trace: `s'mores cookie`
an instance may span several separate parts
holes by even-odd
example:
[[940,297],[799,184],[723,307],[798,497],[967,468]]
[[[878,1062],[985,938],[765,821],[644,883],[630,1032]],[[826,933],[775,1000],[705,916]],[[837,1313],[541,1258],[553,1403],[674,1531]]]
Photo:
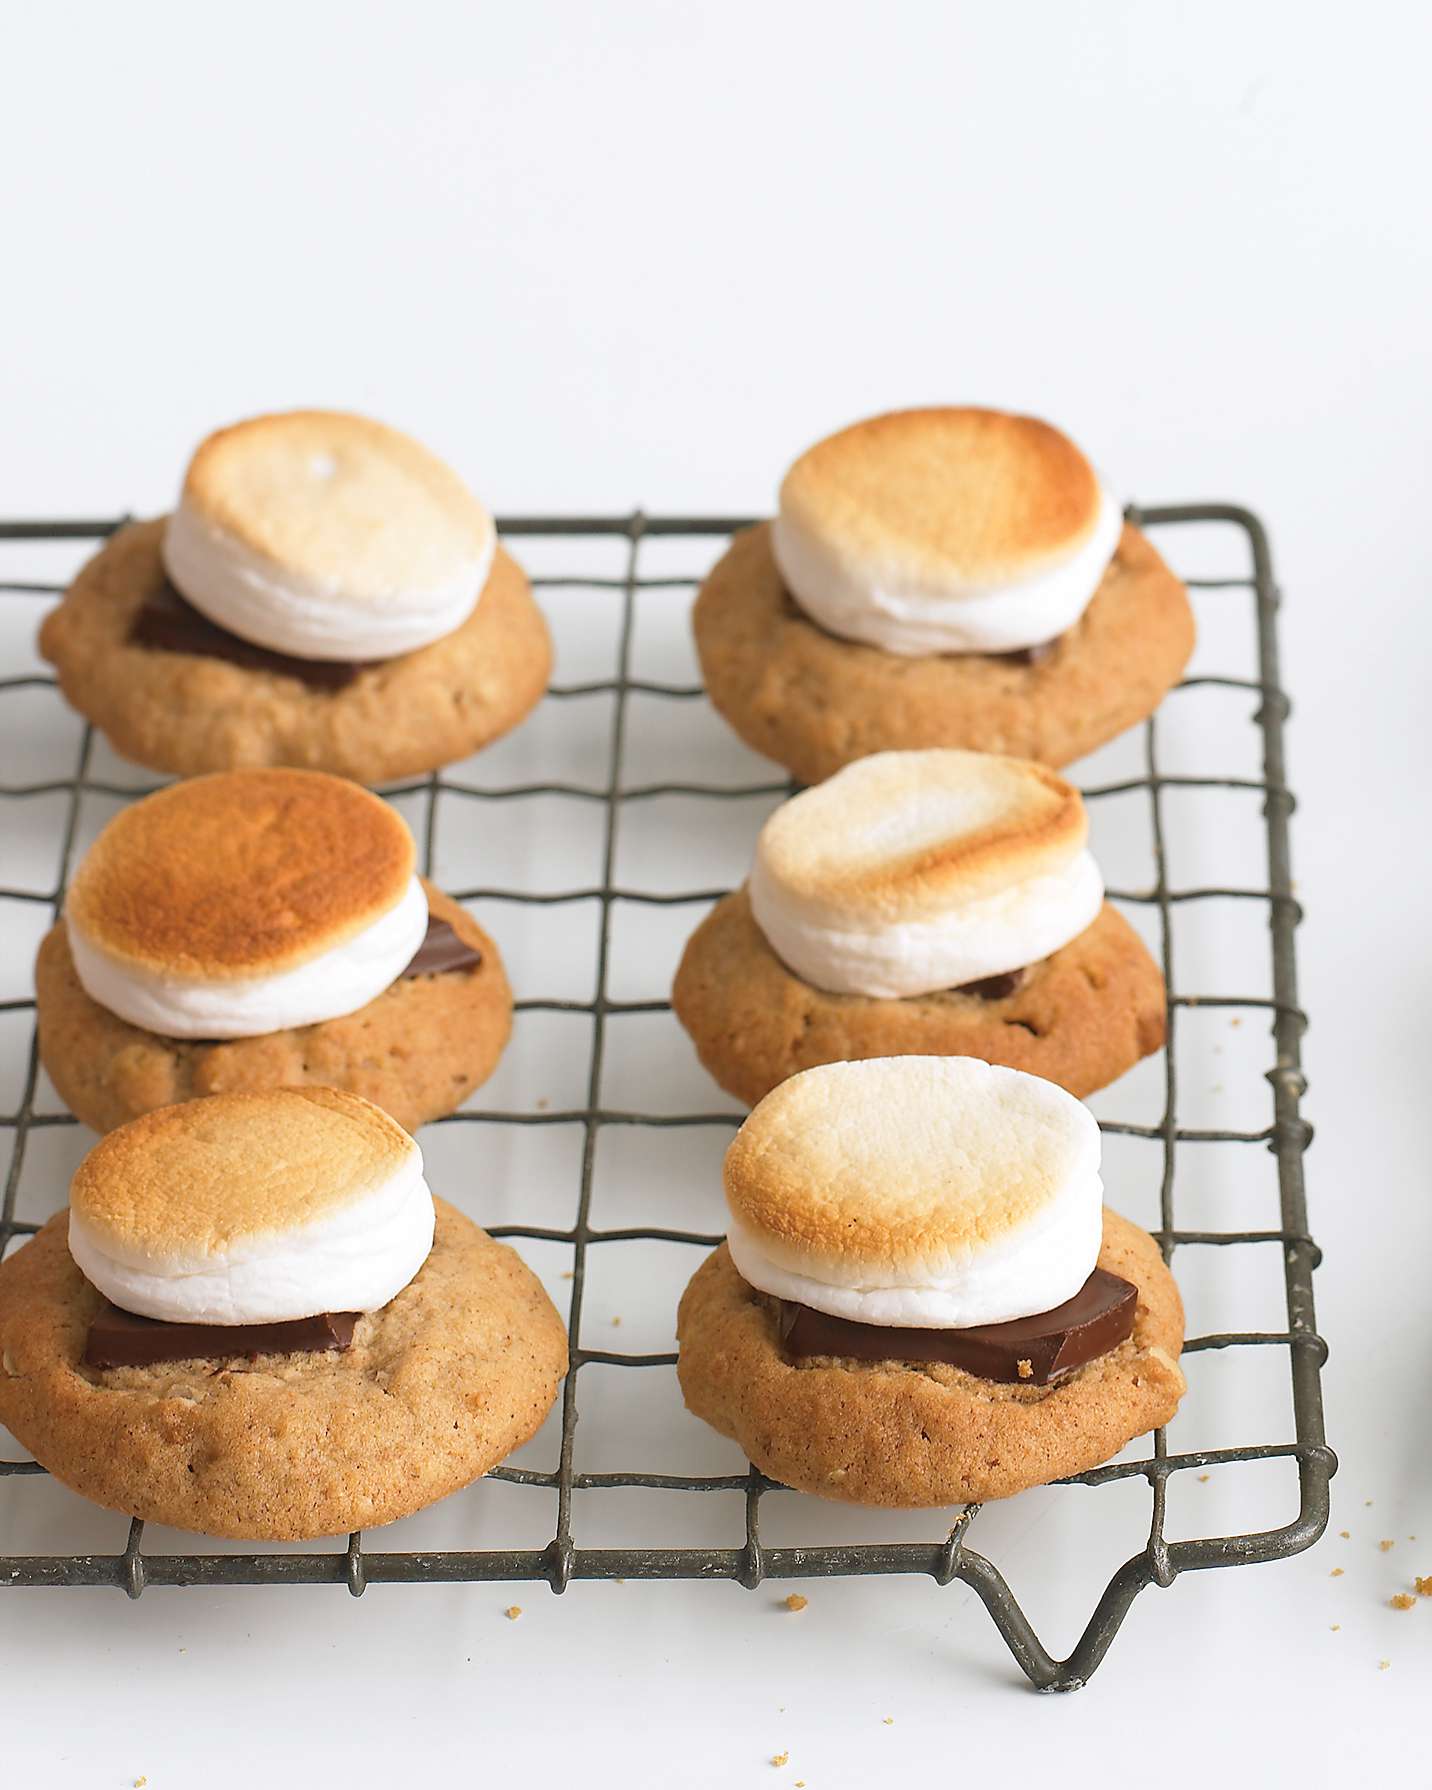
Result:
[[518,724],[544,691],[552,662],[548,631],[522,571],[498,544],[492,518],[451,469],[414,440],[385,425],[345,413],[302,411],[254,418],[217,432],[198,447],[172,516],[125,527],[87,564],[40,630],[40,650],[56,666],[66,699],[103,729],[120,753],[157,769],[185,774],[245,766],[289,765],[329,770],[369,783],[425,772],[469,754]]
[[350,781],[318,772],[274,768],[217,773],[168,787],[118,812],[97,838],[72,877],[63,917],[42,942],[35,969],[40,1056],[59,1092],[80,1119],[103,1132],[156,1108],[202,1096],[305,1082],[341,1087],[376,1102],[409,1130],[455,1109],[492,1072],[510,1033],[512,997],[497,946],[463,908],[417,875],[413,837],[397,811]]
[[565,1329],[538,1281],[516,1255],[429,1191],[418,1146],[391,1118],[358,1096],[318,1087],[229,1096],[154,1112],[109,1135],[84,1159],[71,1184],[71,1203],[0,1267],[0,1419],[56,1478],[110,1509],[204,1533],[257,1540],[307,1539],[392,1521],[472,1482],[533,1434],[550,1409],[566,1365]]
[[1057,767],[1081,756],[1151,713],[1180,675],[1193,647],[1193,621],[1185,591],[1068,438],[1038,419],[982,409],[951,407],[894,412],[846,428],[805,452],[785,476],[776,519],[739,535],[699,593],[694,615],[696,642],[710,700],[747,743],[811,784],[860,757],[885,749],[952,746],[1015,754]]
[[1161,973],[1135,930],[1104,900],[1102,878],[1087,844],[1088,820],[1078,791],[1047,768],[1029,761],[952,749],[874,754],[782,804],[761,829],[749,882],[717,903],[689,940],[675,979],[672,1004],[710,1074],[729,1092],[753,1105],[786,1077],[821,1063],[905,1054],[971,1056],[1038,1074],[1082,1097],[1104,1086],[1164,1043],[1165,999]]
[[790,1486],[837,1500],[891,1506],[943,1505],[996,1498],[1092,1468],[1173,1415],[1185,1387],[1178,1363],[1184,1327],[1178,1290],[1151,1236],[1102,1206],[1099,1129],[1085,1107],[1048,1081],[969,1059],[909,1057],[812,1068],[780,1086],[751,1113],[727,1152],[724,1175],[730,1218],[728,1239],[700,1268],[680,1302],[678,1372],[688,1408],[740,1444],[757,1467]]

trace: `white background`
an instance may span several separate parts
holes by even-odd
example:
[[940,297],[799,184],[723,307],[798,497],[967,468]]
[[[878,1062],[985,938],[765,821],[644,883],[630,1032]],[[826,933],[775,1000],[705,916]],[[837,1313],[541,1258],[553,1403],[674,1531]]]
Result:
[[[501,510],[763,509],[788,458],[819,433],[872,409],[951,398],[1036,409],[1071,429],[1128,498],[1238,498],[1268,519],[1287,596],[1285,629],[1306,1003],[1313,1226],[1328,1254],[1319,1282],[1330,1437],[1342,1456],[1330,1538],[1294,1563],[1189,1578],[1140,1599],[1097,1680],[1072,1699],[1028,1696],[975,1599],[922,1581],[818,1583],[801,1617],[731,1585],[377,1589],[355,1604],[341,1590],[12,1593],[0,1600],[1,1759],[17,1781],[83,1786],[297,1784],[318,1769],[411,1781],[850,1785],[1052,1770],[1080,1785],[1166,1763],[1165,1783],[1336,1778],[1422,1757],[1432,1603],[1397,1614],[1386,1598],[1432,1562],[1426,1108],[1428,284],[1428,14],[1410,6],[782,4],[273,5],[49,7],[9,14],[0,125],[0,511],[13,516],[159,510],[204,431],[255,409],[319,402],[372,411],[430,440]],[[1054,1644],[1067,1648],[1147,1511],[1130,1487],[1118,1537],[1092,1494],[1038,1494],[980,1518],[976,1531]],[[31,1506],[0,1508],[0,1549],[116,1545],[116,1528],[44,1481],[24,1481]],[[629,1175],[710,1218],[717,1149]],[[510,941],[525,993],[588,945],[556,931]],[[7,776],[73,735],[40,711],[0,740]],[[1211,1433],[1264,1420],[1259,1391],[1222,1382],[1203,1401]],[[1211,1523],[1287,1518],[1286,1500],[1209,1484]],[[527,1099],[561,1052],[529,1037],[504,1069],[503,1100]],[[712,721],[677,748],[730,773],[753,765]],[[1250,1048],[1249,1086],[1269,1047],[1257,1024],[1187,1039],[1192,1052]],[[548,707],[499,763],[522,771],[559,746]],[[620,973],[659,984],[680,939],[657,930]],[[553,604],[569,665],[599,651],[574,603]],[[1225,740],[1177,720],[1174,743],[1209,762]],[[661,1405],[659,1427],[705,1460],[694,1422]],[[621,1346],[663,1347],[652,1296]],[[1206,651],[1247,648],[1205,601]],[[1187,824],[1192,852],[1228,844],[1212,812]],[[502,1160],[506,1200],[550,1167]],[[604,1507],[594,1538],[640,1540],[629,1518]],[[1206,1055],[1196,1098],[1237,1100]],[[1242,1322],[1213,1284],[1187,1290],[1225,1323]],[[688,1064],[673,1097],[722,1104]],[[653,662],[680,662],[680,636],[654,624]],[[1140,1216],[1147,1161],[1113,1186]],[[483,1504],[479,1546],[508,1538],[499,1506]],[[1245,948],[1231,938],[1203,980],[1212,991]],[[619,1313],[618,1282],[592,1291],[595,1322]],[[62,1199],[60,1163],[32,1197],[46,1210]],[[474,1539],[448,1506],[428,1535]],[[29,662],[12,624],[6,665]]]

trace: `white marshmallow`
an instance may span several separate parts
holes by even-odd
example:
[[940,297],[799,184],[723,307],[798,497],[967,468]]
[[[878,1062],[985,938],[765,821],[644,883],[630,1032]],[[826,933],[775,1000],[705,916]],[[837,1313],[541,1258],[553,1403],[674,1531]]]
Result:
[[1054,641],[1080,618],[1097,589],[1117,547],[1124,523],[1119,505],[1101,485],[1098,516],[1090,538],[1069,557],[1028,577],[995,586],[973,585],[952,575],[938,579],[914,577],[892,560],[871,559],[857,564],[835,552],[822,536],[781,509],[772,526],[771,546],[783,579],[801,609],[828,632],[902,656],[928,656],[949,653],[992,654],[1012,652]]
[[1100,913],[1104,893],[1101,874],[1090,852],[1081,849],[1064,867],[973,899],[952,900],[944,910],[930,916],[882,923],[873,911],[866,927],[842,925],[821,914],[819,906],[780,886],[759,854],[748,881],[753,917],[775,952],[805,983],[832,992],[882,998],[904,998],[952,988],[1039,962],[1083,932]]
[[1026,1226],[968,1256],[941,1279],[891,1277],[890,1284],[839,1284],[801,1274],[772,1261],[746,1229],[732,1217],[726,1239],[731,1258],[742,1278],[759,1290],[831,1315],[876,1326],[953,1329],[1003,1322],[1048,1311],[1074,1296],[1097,1264],[1102,1237],[1102,1181],[1096,1169],[1072,1182]]
[[312,660],[377,660],[413,651],[454,632],[473,612],[491,570],[496,549],[496,532],[489,519],[483,550],[440,581],[409,589],[382,602],[356,596],[339,585],[294,573],[244,544],[230,532],[196,513],[186,494],[168,521],[161,552],[168,575],[184,597],[219,627],[265,648]]
[[399,1166],[362,1197],[305,1225],[245,1235],[222,1254],[191,1252],[157,1262],[150,1253],[116,1251],[102,1244],[73,1208],[69,1225],[69,1250],[84,1276],[119,1308],[154,1319],[221,1326],[288,1321],[327,1312],[374,1311],[385,1305],[413,1279],[431,1251],[436,1213],[416,1143]]
[[148,1031],[175,1038],[234,1038],[264,1034],[339,1017],[358,1010],[392,984],[411,961],[426,934],[429,912],[426,894],[415,875],[397,904],[353,937],[288,971],[258,977],[192,981],[122,962],[98,946],[67,916],[69,945],[79,980],[92,999],[121,1018]]

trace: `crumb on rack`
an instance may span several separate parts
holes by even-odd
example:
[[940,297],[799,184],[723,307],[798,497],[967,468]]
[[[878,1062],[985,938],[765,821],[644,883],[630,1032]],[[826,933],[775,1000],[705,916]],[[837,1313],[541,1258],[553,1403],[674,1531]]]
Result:
[[1350,1539],[1350,1531],[1344,1529],[1339,1532],[1340,1537],[1343,1539]]
[[1032,1360],[1025,1358],[1020,1358],[1017,1363],[1017,1373],[1021,1379],[1028,1379],[1033,1377],[1033,1369]]
[[503,1613],[509,1621],[516,1621],[523,1613],[522,1607],[515,1604],[506,1608]]
[[774,1767],[783,1767],[789,1762],[789,1753],[787,1750],[772,1756],[770,1764]]
[[1334,1577],[1343,1576],[1345,1568],[1336,1567],[1331,1570],[1330,1576]]
[[784,1600],[784,1607],[791,1612],[799,1612],[807,1608],[808,1600],[804,1595],[792,1592]]
[[1399,1593],[1392,1596],[1389,1600],[1390,1607],[1399,1611],[1409,1611],[1415,1607],[1417,1600],[1415,1596],[1407,1593]]
[[1420,1576],[1414,1578],[1414,1586],[1416,1591],[1420,1596],[1432,1598],[1432,1575]]
[[1211,1477],[1210,1473],[1201,1473],[1197,1476],[1199,1483],[1207,1483]]
[[1390,1538],[1384,1538],[1378,1541],[1379,1551],[1385,1553],[1391,1550],[1395,1545],[1395,1540]]

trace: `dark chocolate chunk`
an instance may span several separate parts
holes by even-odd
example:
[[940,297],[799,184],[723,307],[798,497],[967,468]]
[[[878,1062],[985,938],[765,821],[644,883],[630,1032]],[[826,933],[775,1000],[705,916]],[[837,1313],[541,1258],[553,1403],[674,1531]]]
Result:
[[245,640],[214,623],[187,601],[166,576],[147,596],[130,626],[129,643],[151,650],[174,652],[219,659],[241,667],[295,678],[314,689],[331,693],[347,688],[368,666],[386,661],[312,660],[272,650]]
[[957,1329],[931,1329],[877,1326],[831,1316],[796,1303],[781,1300],[778,1320],[780,1341],[790,1355],[873,1360],[945,1362],[991,1382],[1047,1385],[1115,1348],[1133,1332],[1138,1290],[1130,1283],[1097,1267],[1075,1296],[1051,1311],[999,1324]]
[[984,1000],[997,1000],[1006,998],[1024,985],[1030,973],[1028,966],[983,978],[956,987],[949,992],[972,996]]
[[83,1358],[85,1365],[101,1368],[142,1367],[170,1361],[193,1359],[221,1360],[272,1353],[345,1351],[351,1344],[359,1312],[327,1313],[292,1321],[229,1326],[163,1321],[130,1313],[106,1302],[91,1322]]
[[403,971],[400,979],[475,967],[482,963],[481,952],[466,943],[449,923],[430,915],[426,934],[416,953]]

